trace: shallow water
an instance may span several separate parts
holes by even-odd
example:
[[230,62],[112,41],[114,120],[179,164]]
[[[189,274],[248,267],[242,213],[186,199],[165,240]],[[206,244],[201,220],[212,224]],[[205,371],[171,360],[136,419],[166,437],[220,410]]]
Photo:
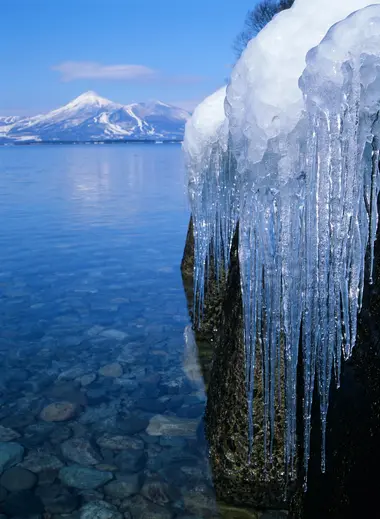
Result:
[[[0,148],[0,426],[0,471],[5,470],[0,482],[0,510],[14,517],[26,508],[31,516],[48,512],[54,517],[94,517],[103,501],[112,504],[113,519],[127,518],[218,517],[201,423],[205,402],[205,393],[189,328],[189,321],[179,268],[185,240],[189,216],[184,187],[184,171],[180,145],[130,145],[115,146],[47,146]],[[36,475],[9,470],[11,466],[23,467]],[[65,406],[50,406],[65,401]]]

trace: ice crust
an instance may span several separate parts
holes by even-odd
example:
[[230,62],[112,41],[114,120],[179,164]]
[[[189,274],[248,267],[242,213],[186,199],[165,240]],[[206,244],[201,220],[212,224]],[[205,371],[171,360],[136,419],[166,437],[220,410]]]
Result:
[[301,92],[298,86],[298,80],[305,67],[306,53],[320,42],[332,25],[346,17],[354,11],[373,3],[366,0],[296,0],[292,8],[281,12],[251,41],[233,70],[227,92],[227,99],[230,106],[228,113],[230,121],[230,130],[236,147],[247,148],[246,157],[253,163],[260,161],[267,147],[268,140],[281,134],[289,134],[299,121],[304,106]]

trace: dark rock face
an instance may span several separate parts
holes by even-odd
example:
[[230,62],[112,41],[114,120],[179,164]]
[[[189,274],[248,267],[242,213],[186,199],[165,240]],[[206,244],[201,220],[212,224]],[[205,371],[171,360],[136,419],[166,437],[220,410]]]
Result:
[[[299,519],[350,519],[372,514],[377,509],[378,475],[380,462],[380,233],[378,233],[375,252],[375,285],[366,287],[362,311],[359,320],[357,344],[351,359],[342,365],[341,387],[337,390],[332,379],[327,428],[326,474],[322,474],[320,468],[320,430],[318,397],[314,394],[312,438],[307,493],[303,493],[302,410],[300,405],[298,411],[298,444],[298,481],[291,484],[285,501],[282,458],[283,446],[283,409],[277,409],[277,427],[275,441],[275,464],[265,472],[260,424],[262,394],[259,386],[255,395],[255,440],[252,465],[247,464],[247,411],[244,372],[244,355],[242,309],[237,251],[239,242],[235,236],[230,270],[225,290],[217,289],[211,277],[208,281],[204,316],[200,330],[196,333],[202,367],[208,386],[208,401],[205,420],[216,492],[219,499],[236,505],[289,510],[291,517]],[[193,264],[194,244],[192,226],[190,222],[182,266],[184,284],[191,316],[193,307]],[[299,405],[302,397],[302,360],[298,368]]]
[[334,380],[331,387],[327,427],[326,473],[322,474],[320,468],[320,431],[318,407],[319,403],[315,395],[311,444],[311,455],[307,493],[299,493],[293,503],[293,515],[298,518],[318,519],[322,517],[327,519],[369,517],[378,515],[378,492],[380,457],[380,267],[380,235],[378,231],[375,252],[375,276],[373,285],[366,284],[362,310],[359,317],[357,342],[351,359],[342,365],[341,387],[336,390]]
[[[214,344],[218,340],[217,331],[220,326],[223,300],[225,296],[225,291],[220,291],[219,287],[213,280],[213,276],[211,272],[210,278],[207,284],[207,296],[205,300],[203,315],[200,329],[196,331],[196,338],[199,354],[202,373],[206,387],[208,387],[214,350]],[[191,217],[189,225],[183,258],[181,265],[181,270],[184,288],[188,305],[189,313],[193,321],[194,297],[193,291],[194,285],[194,240],[192,219]]]
[[[203,373],[207,375],[208,385],[208,399],[205,419],[206,435],[209,443],[214,483],[218,498],[226,502],[258,508],[286,508],[285,491],[285,479],[283,475],[283,436],[282,423],[283,409],[278,409],[278,426],[275,434],[274,455],[274,465],[265,464],[263,442],[262,411],[262,392],[259,384],[255,396],[255,440],[250,464],[248,449],[248,438],[247,403],[245,381],[242,303],[240,287],[240,276],[238,258],[238,232],[236,232],[233,245],[231,266],[227,281],[218,286],[213,280],[212,272],[208,280],[204,314],[200,328],[196,333]],[[190,310],[193,308],[192,277],[194,246],[192,231],[192,223],[190,222],[182,267],[182,272]],[[209,353],[203,357],[201,352],[204,343],[208,343]],[[260,366],[260,351],[258,355],[257,366]]]
[[[266,463],[264,458],[263,429],[262,419],[263,413],[263,396],[260,384],[260,351],[255,352],[257,357],[255,402],[254,411],[254,426],[255,434],[251,462],[249,462],[248,441],[248,415],[245,380],[245,363],[242,306],[240,287],[240,275],[238,259],[238,242],[236,233],[234,241],[231,266],[228,278],[219,331],[219,339],[216,343],[208,395],[208,401],[205,420],[207,437],[209,441],[213,466],[214,482],[218,495],[228,502],[266,508],[282,508],[286,507],[285,490],[285,477],[283,473],[283,409],[277,409],[277,427],[275,434],[273,464]],[[287,495],[291,495],[291,487]]]

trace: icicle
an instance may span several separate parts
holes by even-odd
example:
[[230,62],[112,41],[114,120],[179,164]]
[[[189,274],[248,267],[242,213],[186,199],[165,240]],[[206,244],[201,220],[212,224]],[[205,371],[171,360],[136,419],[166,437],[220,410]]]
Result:
[[[198,326],[202,318],[205,293],[206,276],[211,272],[211,265],[215,271],[216,280],[220,281],[222,273],[228,268],[233,237],[236,227],[238,217],[237,174],[234,158],[229,147],[228,136],[228,123],[225,116],[224,107],[226,88],[223,87],[203,101],[196,109],[192,117],[186,125],[185,138],[183,146],[185,153],[188,176],[188,187],[191,209],[193,218],[195,259],[194,270],[194,315]],[[211,255],[214,261],[212,266]]]
[[370,218],[370,271],[369,280],[372,285],[373,282],[374,247],[376,238],[376,234],[378,219],[377,203],[379,192],[379,185],[378,181],[379,171],[379,142],[380,132],[374,136],[372,144],[372,167],[370,196],[370,208],[369,212]]

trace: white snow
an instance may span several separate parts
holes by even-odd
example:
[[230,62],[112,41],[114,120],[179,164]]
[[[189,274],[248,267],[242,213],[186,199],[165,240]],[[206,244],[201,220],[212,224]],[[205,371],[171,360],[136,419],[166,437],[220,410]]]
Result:
[[[298,80],[305,67],[305,60],[308,50],[317,45],[332,25],[346,17],[354,11],[374,3],[367,0],[295,0],[293,7],[278,14],[250,43],[232,72],[227,92],[231,133],[236,144],[242,147],[248,146],[247,154],[250,162],[254,163],[261,160],[266,149],[268,140],[281,134],[288,134],[295,126],[300,118],[303,107],[302,94],[298,86]],[[255,138],[250,138],[254,132]]]
[[0,116],[0,126],[13,124],[13,123],[22,119],[22,117],[20,116]]
[[203,153],[207,153],[207,148],[219,141],[219,131],[226,119],[224,108],[224,104],[226,95],[226,87],[222,87],[207,98],[196,107],[192,116],[186,124],[185,133],[185,137],[183,145],[184,150],[189,160],[202,160]]
[[94,106],[103,107],[103,108],[111,106],[122,106],[98,95],[98,94],[93,91],[87,91],[76,98],[65,106],[65,109],[76,109],[79,107],[90,105]]
[[143,123],[141,119],[136,115],[134,113],[132,109],[132,107],[128,106],[125,109],[128,114],[133,118],[135,119],[140,130],[143,131]]
[[41,141],[41,140],[38,136],[34,135],[27,135],[23,136],[18,136],[14,139],[17,141]]

